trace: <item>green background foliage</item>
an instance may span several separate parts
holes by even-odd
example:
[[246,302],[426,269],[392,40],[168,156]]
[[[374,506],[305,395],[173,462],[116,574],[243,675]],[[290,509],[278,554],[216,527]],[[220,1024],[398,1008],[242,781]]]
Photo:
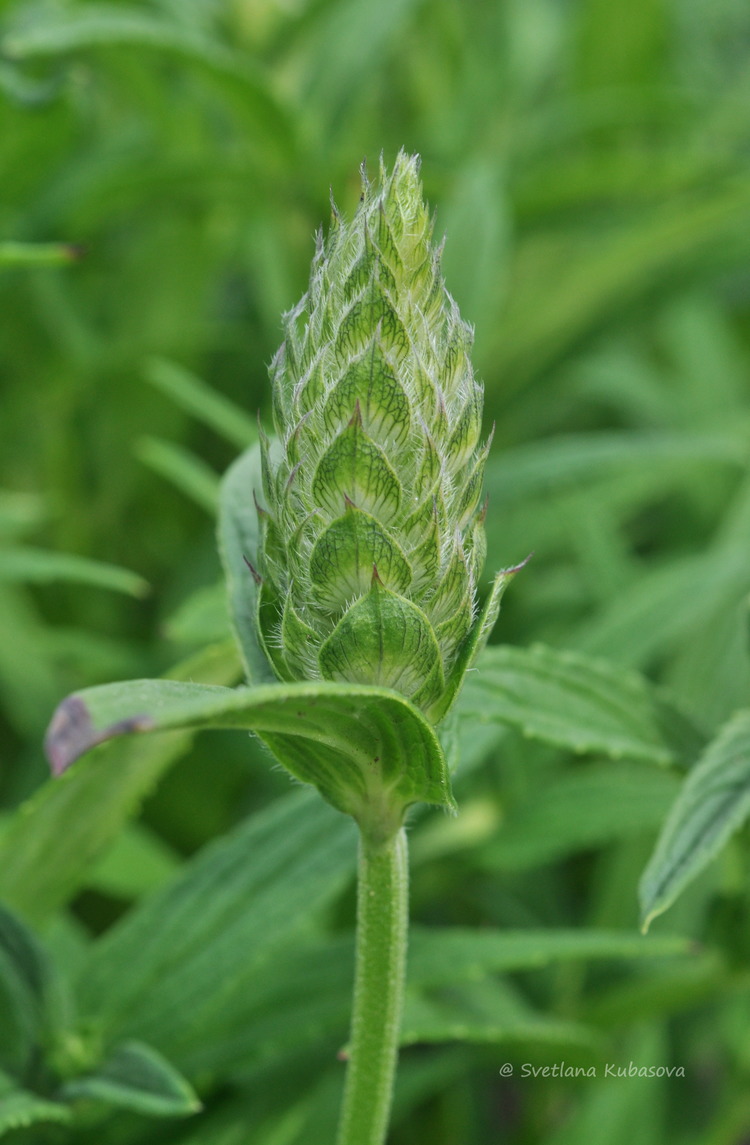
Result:
[[[0,918],[0,1134],[21,1145],[330,1145],[340,1094],[352,968],[354,835],[350,822],[290,782],[247,733],[174,730],[106,745],[51,784],[40,745],[52,708],[70,690],[133,675],[233,686],[242,674],[226,618],[214,529],[219,475],[256,436],[255,411],[270,425],[267,365],[281,338],[280,316],[304,291],[316,227],[329,216],[329,187],[345,212],[357,204],[360,162],[418,150],[428,199],[436,210],[448,286],[476,331],[475,364],[485,386],[485,426],[497,425],[487,472],[489,571],[536,555],[509,588],[484,669],[470,679],[452,735],[458,819],[427,809],[411,817],[413,944],[392,1144],[627,1142],[733,1145],[750,1132],[750,889],[747,839],[748,729],[750,572],[750,215],[749,12],[727,0],[637,0],[617,6],[594,0],[153,0],[149,3],[0,0],[0,799],[0,896],[17,915]],[[684,1067],[685,1078],[604,1078],[604,1063]],[[523,1077],[522,1066],[564,1062],[598,1069],[598,1078]],[[644,915],[668,910],[640,938],[638,884]]]

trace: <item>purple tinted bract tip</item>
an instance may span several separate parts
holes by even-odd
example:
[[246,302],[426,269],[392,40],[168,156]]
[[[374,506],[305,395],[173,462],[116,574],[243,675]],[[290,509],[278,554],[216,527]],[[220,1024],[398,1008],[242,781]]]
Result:
[[151,716],[141,714],[117,722],[99,731],[94,728],[87,705],[80,696],[74,694],[66,698],[56,709],[43,743],[53,776],[61,776],[73,762],[90,749],[113,737],[130,733],[150,730],[155,726]]
[[90,746],[95,735],[86,704],[77,696],[72,695],[62,702],[56,710],[45,737],[44,747],[53,775],[60,776],[72,762]]

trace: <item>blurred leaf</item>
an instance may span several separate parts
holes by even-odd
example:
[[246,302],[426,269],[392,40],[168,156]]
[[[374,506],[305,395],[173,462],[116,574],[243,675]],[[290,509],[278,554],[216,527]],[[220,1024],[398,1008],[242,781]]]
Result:
[[0,1043],[0,1059],[4,1066],[11,1067],[22,1073],[26,1069],[34,1049],[41,1042],[45,1013],[48,967],[33,935],[4,906],[0,905],[0,1025],[2,1032]]
[[408,979],[410,987],[419,988],[450,985],[458,982],[475,980],[497,972],[540,969],[563,961],[626,960],[685,954],[691,950],[688,940],[668,935],[644,943],[643,936],[627,932],[563,929],[511,931],[459,928],[432,928],[413,926],[410,937]]
[[672,559],[663,566],[647,570],[628,588],[597,616],[581,627],[575,643],[581,651],[595,656],[605,653],[614,660],[631,665],[644,665],[659,650],[671,650],[676,642],[683,639],[700,626],[710,621],[716,612],[739,602],[750,586],[750,576],[744,548],[725,546],[699,554]]
[[400,1039],[400,1045],[453,1041],[499,1044],[503,1043],[534,1044],[595,1050],[599,1039],[594,1032],[577,1023],[545,1016],[537,1012],[507,983],[488,980],[479,983],[463,984],[441,997],[425,997],[407,996]]
[[119,898],[137,898],[161,885],[176,874],[179,864],[179,857],[153,833],[138,823],[128,824],[118,836],[111,847],[93,867],[86,880],[86,885]]
[[689,761],[701,743],[701,737],[689,721],[636,674],[572,653],[558,651],[539,645],[532,648],[490,647],[479,659],[476,672],[469,676],[458,705],[461,717],[485,722],[496,721],[518,727],[526,737],[566,748],[580,754],[601,752],[614,759],[627,758],[661,764]]
[[13,548],[5,547],[0,552],[0,580],[33,583],[54,583],[58,581],[67,581],[110,589],[141,598],[149,592],[149,586],[145,580],[136,574],[124,569],[76,555],[24,547]]
[[137,443],[136,454],[142,462],[159,475],[163,477],[188,498],[205,510],[213,517],[216,512],[218,500],[219,480],[214,471],[204,462],[189,450],[165,440],[145,436]]
[[223,580],[214,584],[205,586],[195,591],[171,613],[164,625],[165,633],[170,640],[180,643],[202,645],[223,640],[228,640],[231,636],[227,611],[227,589]]
[[39,244],[8,242],[0,242],[0,269],[29,266],[52,266],[65,265],[73,262],[80,257],[80,250],[74,246],[59,243]]
[[[640,1145],[659,1145],[665,1139],[664,1132],[666,1128],[663,1075],[628,1077],[627,1071],[632,1067],[656,1070],[670,1066],[681,1079],[685,1074],[685,1067],[671,1057],[665,1036],[654,1023],[630,1033],[615,1061],[606,1065],[583,1091],[580,1101],[564,1124],[549,1137],[549,1145],[573,1145],[583,1139],[591,1145],[628,1145],[636,1139]],[[615,1070],[624,1068],[625,1076],[607,1076],[606,1070],[609,1065]]]
[[746,257],[747,220],[750,213],[750,189],[744,177],[717,186],[711,193],[685,197],[606,233],[591,233],[586,248],[580,246],[580,234],[572,233],[568,240],[549,245],[544,238],[529,242],[522,252],[522,263],[512,275],[505,312],[486,353],[502,374],[504,386],[518,389],[568,354],[583,338],[599,330],[605,323],[620,319],[627,307],[645,299],[654,289],[663,288],[671,276],[694,274],[701,265],[739,265]]
[[[13,815],[0,841],[0,897],[26,918],[43,919],[53,912],[85,882],[91,863],[116,836],[124,823],[133,816],[160,776],[191,744],[190,732],[176,732],[161,736],[110,745],[59,780],[50,781]],[[210,649],[174,668],[173,676],[227,683],[235,682],[240,670],[233,645]]]
[[492,507],[536,495],[558,494],[562,486],[580,484],[587,488],[594,482],[614,472],[630,469],[642,471],[647,465],[651,481],[664,480],[665,472],[676,466],[690,473],[697,464],[744,468],[747,462],[747,448],[750,426],[745,423],[724,430],[711,432],[635,431],[561,435],[495,453],[488,461],[486,484]]
[[706,749],[704,755],[688,775],[665,823],[654,853],[643,875],[639,890],[642,924],[645,931],[653,919],[667,909],[679,894],[716,855],[733,832],[738,829],[750,813],[750,710],[737,714]]
[[60,685],[53,658],[54,649],[49,629],[42,623],[22,587],[4,584],[0,575],[0,693],[8,722],[23,736],[40,736],[45,720],[60,694]]
[[665,965],[647,966],[647,972],[604,981],[586,1000],[583,1009],[585,1019],[600,1027],[613,1029],[636,1022],[663,1018],[708,1003],[726,993],[732,994],[730,972],[719,951],[698,948],[691,957],[679,961],[671,960]]
[[533,785],[527,800],[509,810],[507,818],[480,853],[480,862],[485,869],[496,871],[532,868],[558,861],[573,853],[607,845],[618,839],[646,831],[655,831],[660,825],[678,790],[678,779],[672,774],[622,762],[615,765],[611,763],[595,764],[548,779],[540,790]]
[[334,0],[322,8],[318,26],[306,45],[305,57],[306,73],[303,93],[300,102],[302,108],[315,111],[317,124],[324,134],[340,121],[349,101],[363,90],[371,73],[376,70],[383,54],[398,38],[406,22],[416,7],[416,0],[382,0],[377,6],[365,0]]
[[35,527],[44,519],[46,510],[42,498],[35,494],[16,492],[0,488],[0,536],[4,538],[21,536]]
[[152,359],[145,372],[146,380],[161,391],[177,405],[202,423],[213,429],[230,443],[243,450],[257,440],[258,434],[256,422],[233,403],[181,366],[163,359]]
[[632,95],[637,89],[635,85],[643,83],[647,92],[660,74],[660,66],[667,41],[667,6],[663,0],[636,0],[631,4],[615,9],[604,0],[584,0],[579,9],[578,26],[580,45],[578,69],[584,88],[597,90],[623,87],[628,84]]
[[96,1071],[67,1082],[62,1089],[63,1095],[70,1099],[86,1099],[101,1102],[116,1108],[128,1109],[151,1116],[178,1117],[193,1114],[201,1108],[200,1102],[187,1082],[163,1057],[150,1047],[131,1040],[116,1047]]
[[50,1122],[64,1123],[70,1120],[71,1112],[67,1106],[57,1102],[50,1101],[17,1086],[7,1075],[0,1073],[0,1137],[13,1130],[22,1129],[39,1123]]
[[[510,237],[510,221],[503,173],[494,157],[481,154],[462,166],[458,172],[444,211],[440,213],[439,228],[449,236],[442,262],[443,274],[466,319],[476,326],[479,343],[487,336],[507,284]],[[475,252],[471,260],[466,259],[466,250]]]
[[15,25],[10,26],[2,42],[3,51],[12,60],[25,60],[100,48],[124,47],[156,50],[172,54],[203,67],[240,87],[246,111],[262,140],[288,146],[290,139],[290,126],[285,114],[271,93],[267,80],[246,56],[239,56],[231,48],[196,31],[186,25],[141,8],[120,4],[91,3],[77,9],[62,9],[45,5],[26,5]]
[[306,932],[312,918],[351,878],[356,860],[356,831],[350,820],[334,812],[312,792],[298,792],[278,800],[271,808],[249,819],[227,837],[211,845],[186,866],[177,880],[142,904],[95,945],[79,982],[80,1006],[106,1032],[142,1038],[175,1058],[181,1044],[209,1028],[213,1014],[242,996],[250,984],[262,984],[263,975],[274,972],[274,960]]

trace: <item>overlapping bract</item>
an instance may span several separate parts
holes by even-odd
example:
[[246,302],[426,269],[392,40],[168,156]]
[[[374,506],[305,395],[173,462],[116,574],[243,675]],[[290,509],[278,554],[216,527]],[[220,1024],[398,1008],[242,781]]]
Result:
[[432,245],[432,222],[422,198],[418,158],[400,154],[390,176],[382,168],[376,188],[364,177],[360,207],[348,223],[335,210],[328,238],[319,236],[307,294],[285,318],[285,339],[271,367],[277,441],[263,441],[263,505],[259,507],[261,522],[259,630],[266,652],[280,678],[288,680],[321,678],[386,686],[400,691],[435,720],[443,714],[451,671],[457,667],[476,620],[476,587],[485,552],[481,487],[488,444],[480,444],[482,393],[470,363],[472,335],[441,280],[440,250]]

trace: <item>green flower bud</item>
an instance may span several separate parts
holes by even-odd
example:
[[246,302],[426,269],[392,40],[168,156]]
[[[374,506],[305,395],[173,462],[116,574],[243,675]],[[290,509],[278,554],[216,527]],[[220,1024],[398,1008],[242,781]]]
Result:
[[436,722],[444,713],[467,666],[466,647],[477,644],[477,591],[485,550],[481,489],[488,444],[480,441],[482,391],[469,361],[473,335],[446,289],[440,271],[440,248],[432,244],[433,223],[422,197],[418,157],[401,153],[390,176],[381,166],[379,186],[371,186],[363,172],[361,204],[350,222],[334,208],[330,234],[318,237],[308,292],[284,320],[285,339],[271,366],[277,441],[262,444],[264,505],[258,509],[261,521],[259,631],[267,655],[282,680],[321,679],[385,686],[401,692]]

